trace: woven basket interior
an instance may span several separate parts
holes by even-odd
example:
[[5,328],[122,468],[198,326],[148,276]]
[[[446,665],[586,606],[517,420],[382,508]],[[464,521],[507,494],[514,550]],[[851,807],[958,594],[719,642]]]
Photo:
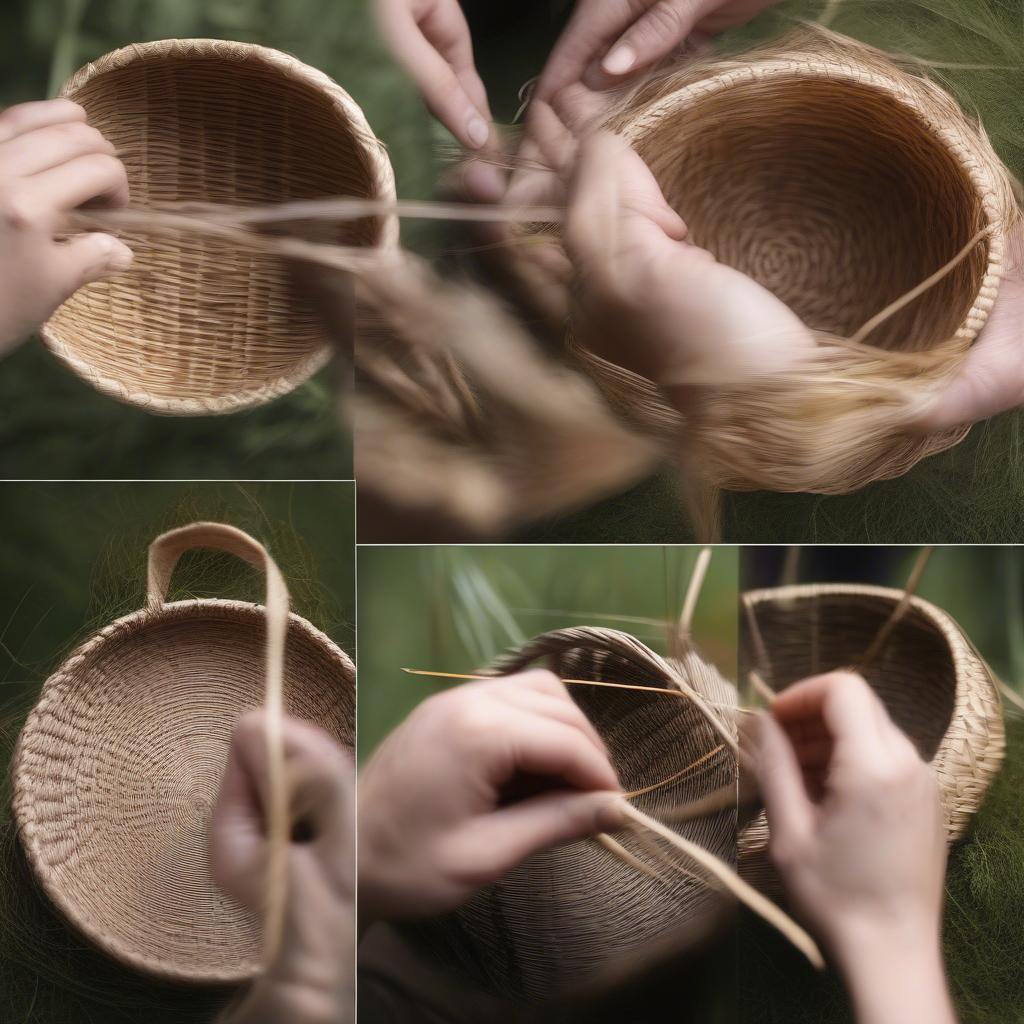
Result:
[[[965,170],[914,110],[883,89],[848,80],[798,76],[745,80],[708,95],[698,90],[643,130],[636,144],[673,205],[686,220],[692,240],[729,265],[747,273],[782,299],[812,328],[849,337],[875,314],[941,268],[987,223],[983,206]],[[871,343],[896,350],[925,349],[956,334],[971,310],[987,269],[986,246],[981,246],[947,278],[875,331]]]
[[[173,606],[108,635],[51,679],[23,734],[19,754],[16,808],[29,855],[47,892],[73,924],[110,953],[142,969],[179,980],[200,981],[242,980],[260,968],[262,922],[216,886],[210,875],[208,839],[211,814],[227,760],[231,732],[241,712],[263,705],[265,681],[263,610],[235,602],[203,603],[202,609]],[[354,691],[351,676],[334,649],[293,617],[287,640],[285,687],[290,714],[318,723],[348,748],[354,741]]]
[[[567,992],[623,978],[657,957],[674,954],[708,933],[720,920],[722,901],[708,886],[668,868],[659,881],[622,862],[594,841],[579,841],[537,854],[453,914],[430,926],[416,929],[415,940],[427,943],[432,954],[454,964],[483,988],[520,1002],[536,1002]],[[604,739],[624,790],[630,791],[663,781],[699,759],[707,759],[679,780],[632,801],[653,816],[735,781],[735,760],[729,750],[717,750],[722,741],[690,701],[574,685],[569,691]],[[667,685],[667,680],[652,678],[650,668],[605,651],[576,649],[566,652],[550,667],[565,677]],[[736,859],[736,813],[731,810],[672,827],[732,864]],[[686,655],[679,671],[693,686],[718,701],[736,698],[730,687],[695,655]],[[627,831],[614,837],[645,864],[658,864],[648,848]]]
[[[770,683],[777,691],[808,676],[858,665],[895,605],[874,595],[820,593],[812,596],[756,603],[757,622],[768,650],[771,670]],[[881,697],[895,723],[912,739],[922,757],[932,761],[952,721],[956,699],[957,675],[949,642],[935,623],[921,610],[911,605],[895,627],[876,659],[863,670],[864,677]]]
[[[87,109],[89,119],[116,147],[127,168],[133,205],[187,201],[255,205],[332,196],[370,197],[375,189],[365,141],[326,89],[252,57],[227,59],[214,51],[204,54],[147,56],[96,75],[68,95]],[[295,288],[284,265],[273,256],[242,251],[228,242],[184,236],[126,236],[136,258],[131,271],[79,291],[50,321],[49,330],[71,357],[128,394],[212,402],[290,379],[324,346],[323,332],[305,294]],[[380,223],[368,219],[331,232],[325,240],[368,245],[378,238]]]

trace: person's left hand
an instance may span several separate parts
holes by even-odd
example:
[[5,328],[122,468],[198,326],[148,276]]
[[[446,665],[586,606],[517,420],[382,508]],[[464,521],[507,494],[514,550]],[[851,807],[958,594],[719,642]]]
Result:
[[1024,406],[1024,225],[1017,225],[1007,238],[1006,269],[995,304],[985,326],[967,354],[955,377],[914,425],[924,433],[937,432],[986,419],[1003,412]]
[[789,369],[810,354],[816,345],[812,333],[784,303],[748,276],[717,261],[710,253],[686,241],[687,226],[666,202],[650,170],[624,139],[600,132],[582,144],[572,185],[564,241],[577,275],[573,327],[579,342],[593,353],[666,387],[670,397],[684,405],[693,385],[734,385],[750,378]]
[[[321,728],[287,717],[283,732],[293,838],[288,851],[287,899],[284,932],[277,958],[225,1020],[231,1024],[269,1024],[287,1020],[302,1024],[338,1024],[352,1019],[355,927],[354,772],[351,760]],[[210,857],[214,879],[224,890],[261,916],[264,912],[267,846],[263,808],[268,804],[268,781],[264,711],[245,714],[235,729],[227,767],[212,820]]]

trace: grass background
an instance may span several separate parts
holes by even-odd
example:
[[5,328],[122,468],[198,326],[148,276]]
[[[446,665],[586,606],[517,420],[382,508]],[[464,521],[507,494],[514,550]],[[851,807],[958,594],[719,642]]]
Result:
[[[260,484],[156,483],[9,483],[0,485],[0,757],[6,768],[21,724],[46,678],[81,641],[115,618],[144,604],[146,550],[151,540],[163,530],[203,518],[235,524],[267,544],[287,580],[294,608],[352,654],[355,646],[354,540],[354,499],[352,483]],[[209,1021],[227,995],[222,991],[174,987],[152,981],[113,962],[67,928],[41,894],[24,859],[9,812],[9,778],[5,770],[0,795],[0,1019],[6,1024],[152,1021],[156,1024],[189,1024]],[[262,601],[264,583],[258,572],[227,555],[203,552],[185,555],[172,582],[171,598],[223,597]]]
[[[665,653],[665,626],[619,619],[671,620],[678,614],[696,548],[537,547],[454,548],[361,548],[358,553],[360,658],[359,755],[364,761],[388,731],[427,695],[453,684],[403,675],[401,667],[472,673],[508,646],[545,630],[573,625],[600,625],[623,629]],[[946,891],[946,959],[963,1024],[1016,1024],[1024,1019],[1024,845],[1024,720],[1008,713],[1008,758],[968,837],[951,855]],[[678,1017],[689,998],[702,1000],[699,1019],[730,1024],[847,1024],[851,1019],[845,994],[834,974],[818,975],[774,932],[745,913],[705,968],[728,981],[707,990],[681,992],[677,982],[686,965],[656,976],[604,1005],[537,1014],[538,1022],[621,1020],[626,1006],[631,1024],[648,1024]],[[1001,677],[1019,687],[1024,680],[1023,554],[1017,549],[994,547],[937,548],[920,583],[919,594],[952,614]],[[785,552],[781,548],[717,548],[695,618],[695,634],[704,656],[734,679],[738,588],[776,584]],[[918,552],[917,548],[805,548],[797,564],[800,581],[860,581],[902,587]]]

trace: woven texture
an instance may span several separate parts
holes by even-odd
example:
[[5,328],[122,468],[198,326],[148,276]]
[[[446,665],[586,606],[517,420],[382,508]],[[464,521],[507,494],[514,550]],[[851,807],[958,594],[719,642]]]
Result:
[[[80,69],[61,92],[84,107],[90,120],[115,146],[128,171],[133,206],[187,202],[256,205],[333,196],[394,199],[395,189],[390,162],[353,99],[328,77],[285,54],[249,44],[211,40],[172,40],[128,46]],[[225,413],[262,403],[296,388],[326,362],[329,353],[317,315],[279,258],[209,237],[125,234],[136,259],[130,271],[80,290],[57,311],[41,332],[46,343],[70,368],[108,395],[155,412],[180,415]],[[350,246],[393,242],[397,229],[393,218],[359,220],[333,232],[329,240]]]
[[[45,685],[19,739],[14,766],[14,811],[28,858],[47,895],[74,926],[108,954],[149,973],[184,982],[238,982],[254,976],[261,967],[263,921],[218,888],[210,874],[208,844],[211,814],[227,762],[231,734],[240,714],[263,705],[267,682],[265,612],[261,605],[221,599],[192,599],[147,608],[115,621],[79,648]],[[288,713],[320,725],[348,750],[355,746],[355,673],[352,661],[312,624],[293,614],[288,618],[283,689]]]
[[[594,841],[578,841],[537,854],[454,913],[417,933],[436,955],[453,962],[487,989],[518,1001],[533,1002],[594,983],[610,984],[653,960],[675,953],[708,934],[716,925],[728,900],[684,873],[662,870],[659,880],[622,861]],[[652,814],[702,796],[735,781],[735,756],[689,699],[585,686],[569,686],[570,693],[602,736],[625,791],[640,790],[688,769],[673,782],[634,799],[635,806]],[[497,662],[491,671],[502,675],[516,672],[541,659],[561,677],[633,683],[679,690],[681,681],[714,702],[734,704],[736,690],[691,651],[676,660],[663,658],[627,634],[608,629],[572,628],[542,635]],[[735,865],[735,813],[731,810],[672,827]],[[653,867],[657,859],[629,832],[614,836],[631,854]],[[736,728],[727,714],[722,720],[731,732]]]
[[[1004,256],[1003,234],[1017,215],[1010,177],[983,133],[939,87],[855,42],[831,35],[825,38],[800,36],[742,59],[705,62],[654,79],[615,110],[608,125],[628,138],[652,169],[669,202],[686,220],[691,241],[766,286],[822,336],[817,359],[794,378],[710,391],[685,424],[710,483],[732,489],[806,490],[840,494],[906,471],[921,458],[956,444],[967,432],[960,429],[925,438],[905,432],[913,400],[954,368],[980,331],[997,296]],[[569,343],[619,411],[654,434],[675,438],[684,422],[652,383]],[[946,278],[877,327],[859,350],[835,341],[850,338],[875,315],[934,274],[986,227],[992,230]],[[927,368],[877,358],[879,349],[935,356]]]
[[[895,723],[911,738],[923,758],[932,764],[940,784],[946,829],[950,844],[962,837],[1004,759],[1005,739],[1001,701],[990,669],[954,620],[937,607],[915,596],[875,658],[860,671],[881,697]],[[768,655],[768,665],[756,666],[748,632],[744,637],[748,668],[757,668],[776,692],[805,677],[844,667],[857,666],[902,597],[903,591],[864,585],[802,585],[750,592],[749,596]],[[740,836],[740,871],[754,884],[769,890],[776,888],[775,876],[767,857],[768,826],[763,812]]]

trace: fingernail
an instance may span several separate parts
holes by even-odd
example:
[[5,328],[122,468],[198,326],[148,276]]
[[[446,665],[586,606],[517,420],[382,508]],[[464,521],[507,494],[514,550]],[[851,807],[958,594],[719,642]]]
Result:
[[474,148],[480,148],[487,142],[490,132],[487,124],[479,115],[473,115],[469,121],[466,129],[467,137]]
[[602,62],[602,67],[609,75],[622,75],[631,69],[636,62],[637,56],[633,48],[626,43],[613,49],[607,54]]

